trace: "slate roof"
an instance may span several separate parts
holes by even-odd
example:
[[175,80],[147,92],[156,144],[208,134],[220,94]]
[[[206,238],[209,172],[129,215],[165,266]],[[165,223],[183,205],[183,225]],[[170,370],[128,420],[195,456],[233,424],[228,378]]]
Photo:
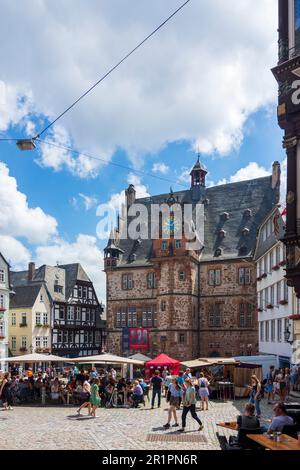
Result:
[[267,221],[272,217],[272,223],[277,212],[279,208],[275,207],[268,214],[266,218],[262,222],[259,229],[256,248],[254,258],[255,262],[256,261],[263,256],[277,244],[279,240],[283,238],[285,233],[285,225],[281,214],[278,219],[278,227],[279,231],[277,237],[273,229],[269,237],[267,237],[264,241],[263,237],[262,228]]
[[11,296],[10,301],[10,308],[32,308],[38,296],[40,291],[43,284],[37,282],[36,284],[24,286],[14,287],[14,295]]
[[[204,213],[205,217],[204,226],[204,247],[201,258],[202,261],[225,260],[250,257],[254,256],[258,229],[261,223],[279,200],[279,184],[272,190],[272,175],[269,176],[245,181],[206,188],[202,186],[197,186],[185,191],[174,192],[138,199],[134,202],[146,205],[150,214],[151,204],[166,203],[170,197],[177,203],[184,204],[195,204],[200,202],[205,203]],[[152,240],[150,239],[138,241],[129,239],[121,239],[118,244],[125,253],[120,255],[117,267],[134,267],[151,265],[152,249]],[[221,249],[221,254],[216,257],[216,250]],[[225,237],[220,236],[221,229],[225,232]]]
[[[56,266],[51,266],[43,265],[35,270],[32,281],[28,281],[28,271],[12,272],[12,282],[14,290],[19,287],[27,288],[32,287],[36,284],[40,285],[44,283],[52,299],[51,300],[64,302],[68,301],[72,290],[78,280],[91,283],[92,282],[82,267],[78,262],[73,264],[69,264]],[[63,288],[63,293],[54,292],[54,284],[56,280]]]

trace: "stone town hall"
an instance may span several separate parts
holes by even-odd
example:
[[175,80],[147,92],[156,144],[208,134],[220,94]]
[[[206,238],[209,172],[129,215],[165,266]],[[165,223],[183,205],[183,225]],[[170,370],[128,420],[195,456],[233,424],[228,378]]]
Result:
[[[163,194],[147,198],[137,199],[134,186],[130,185],[126,191],[125,209],[110,237],[105,252],[105,269],[107,280],[107,350],[113,353],[128,355],[138,351],[153,357],[163,351],[176,359],[183,360],[199,357],[218,357],[253,354],[258,351],[258,326],[256,304],[256,270],[252,260],[255,247],[258,227],[279,199],[280,183],[280,166],[278,162],[273,163],[273,174],[267,177],[213,187],[206,187],[205,181],[207,172],[198,159],[191,172],[191,189]],[[160,217],[158,236],[152,239],[125,239],[121,234],[130,221],[130,217],[125,217],[133,203],[143,204],[148,208],[155,204],[166,204],[171,207],[169,236],[166,240]],[[174,232],[175,221],[171,206],[175,203],[181,206],[203,204],[204,210],[204,246],[196,250],[186,250],[186,238],[177,239]],[[139,346],[139,340],[134,346],[127,340],[131,331],[148,340]]]

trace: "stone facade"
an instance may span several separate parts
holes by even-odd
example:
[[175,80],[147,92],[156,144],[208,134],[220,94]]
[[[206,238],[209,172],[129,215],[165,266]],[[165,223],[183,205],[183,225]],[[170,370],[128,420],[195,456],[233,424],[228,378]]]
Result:
[[[258,226],[279,200],[280,168],[277,162],[273,166],[273,176],[211,188],[205,188],[206,171],[198,160],[191,173],[191,189],[184,191],[160,195],[137,200],[133,185],[126,190],[126,200],[116,228],[111,234],[105,251],[105,270],[107,278],[107,351],[117,354],[129,355],[135,353],[124,340],[131,328],[146,328],[149,333],[149,346],[138,351],[152,357],[163,352],[182,361],[199,357],[252,355],[258,352],[258,329],[256,303],[256,270],[253,262]],[[154,204],[167,205],[170,209],[169,225],[171,229],[168,237],[164,236],[165,224],[164,218],[159,220],[159,237],[140,238],[136,240],[124,237],[124,229],[130,222],[130,209],[135,202],[151,210]],[[184,236],[180,238],[175,235],[177,228],[183,224],[173,208],[178,204],[185,212],[186,204],[192,205],[194,218],[196,204],[201,204],[204,208],[203,229],[205,242],[200,246],[190,249]]]
[[[199,330],[200,334],[199,340],[200,352],[200,356],[205,357],[209,357],[216,356],[225,357],[255,354],[258,352],[258,345],[256,299],[256,282],[255,267],[253,263],[233,260],[222,263],[205,263],[200,265],[200,281],[201,285],[200,296],[200,326]],[[209,286],[209,270],[221,270],[221,282],[220,286]],[[216,304],[220,304],[220,324],[213,326],[213,319],[210,320],[210,308]],[[240,283],[239,273],[240,269],[248,269],[250,274],[249,284]],[[242,312],[248,317],[243,322]],[[241,305],[247,306],[244,310]]]

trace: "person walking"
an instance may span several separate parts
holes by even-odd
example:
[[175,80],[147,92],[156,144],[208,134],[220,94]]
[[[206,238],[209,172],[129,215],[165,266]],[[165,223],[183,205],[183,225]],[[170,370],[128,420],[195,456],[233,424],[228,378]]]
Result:
[[285,373],[285,369],[281,368],[279,373],[277,377],[277,380],[279,384],[279,390],[280,402],[284,402],[287,392],[287,387]]
[[184,374],[183,375],[184,382],[187,378],[190,378],[191,380],[192,376],[190,368],[186,368],[186,370]]
[[157,394],[158,400],[158,408],[160,408],[161,400],[161,396],[162,386],[163,380],[161,376],[160,378],[159,372],[160,371],[156,370],[154,375],[151,379],[152,391],[152,396],[151,409],[154,409],[155,399]]
[[0,387],[0,397],[2,401],[4,406],[4,410],[12,410],[12,396],[10,388],[11,388],[10,377],[10,372],[9,374],[8,372],[4,374],[4,377]]
[[97,377],[97,379],[94,379],[92,384],[91,387],[91,394],[90,398],[91,408],[91,416],[95,418],[96,418],[96,409],[100,406],[101,402],[99,394],[99,387],[100,381]]
[[200,373],[199,382],[198,380],[199,388],[199,395],[201,400],[202,406],[202,411],[208,411],[209,390],[208,388],[210,384],[206,377],[205,378],[204,373]]
[[256,375],[252,375],[251,380],[250,393],[250,397],[249,402],[255,405],[256,415],[256,416],[259,420],[261,416],[260,401],[261,403],[261,383],[257,376]]
[[268,404],[272,404],[272,403],[275,399],[275,384],[274,386],[275,378],[275,368],[274,366],[270,366],[269,371],[267,374],[266,379],[266,388]]
[[173,378],[168,388],[167,397],[167,402],[169,402],[168,417],[168,421],[164,426],[165,430],[166,429],[170,428],[170,424],[172,419],[172,415],[173,415],[175,423],[174,422],[173,427],[178,427],[179,425],[178,423],[176,410],[179,406],[180,398],[182,397],[183,391],[177,379]]
[[182,428],[178,431],[183,432],[185,431],[187,414],[190,412],[194,420],[196,420],[199,425],[199,431],[202,431],[204,426],[203,425],[196,412],[196,392],[191,379],[187,378],[185,381],[185,389],[183,395],[183,401],[182,424]]
[[88,414],[90,417],[91,413],[91,404],[90,400],[91,392],[91,387],[90,383],[86,380],[83,385],[82,393],[81,398],[84,398],[85,401],[83,402],[77,411],[78,415],[80,415],[81,410],[84,408],[88,407]]
[[285,368],[285,374],[286,392],[285,401],[289,401],[289,397],[291,389],[291,375],[290,370],[289,368]]

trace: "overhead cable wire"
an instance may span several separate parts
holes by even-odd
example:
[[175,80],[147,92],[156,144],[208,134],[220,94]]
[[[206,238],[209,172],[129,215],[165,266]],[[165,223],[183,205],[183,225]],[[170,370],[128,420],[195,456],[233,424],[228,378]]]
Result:
[[63,144],[48,141],[43,139],[37,138],[36,141],[37,142],[67,151],[76,155],[98,161],[105,164],[115,166],[124,169],[141,176],[146,176],[161,180],[170,183],[176,184],[183,187],[187,186],[179,181],[174,180],[160,176],[154,174],[149,172],[145,172],[141,170],[136,170],[135,168],[124,165],[120,163],[115,162],[106,160],[102,158],[83,152],[81,152]]
[[116,64],[111,68],[94,84],[77,99],[67,108],[61,113],[40,132],[36,136],[34,139],[38,138],[43,134],[51,127],[60,119],[86,96],[96,87],[103,81],[125,61],[141,47],[145,43],[153,36],[164,26],[176,15],[192,0],[187,0],[182,4],[165,20],[145,38],[136,46],[128,53]]

